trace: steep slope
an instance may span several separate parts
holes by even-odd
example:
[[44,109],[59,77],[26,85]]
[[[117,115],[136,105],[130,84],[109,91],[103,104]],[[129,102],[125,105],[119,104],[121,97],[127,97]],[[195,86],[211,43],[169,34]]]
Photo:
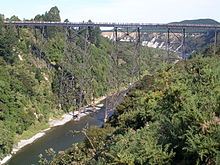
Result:
[[[192,52],[198,51],[205,48],[213,43],[214,43],[214,38],[215,34],[214,31],[206,31],[198,30],[194,31],[190,30],[192,31],[186,31],[185,46],[185,52],[189,57]],[[145,46],[154,48],[158,48],[166,50],[167,48],[167,30],[162,30],[158,31],[157,29],[147,32],[143,31],[142,34],[141,41],[142,39],[142,45]],[[171,31],[170,32],[170,41],[169,50],[173,52],[177,52],[181,57],[181,53],[182,49],[181,47],[182,41],[182,30],[177,31],[173,30]],[[168,24],[204,24],[219,25],[220,23],[212,19],[197,19],[193,20],[186,20],[178,22],[173,22]],[[127,40],[126,30],[125,28],[124,32],[118,32],[119,37],[123,36],[125,37],[121,39],[129,42],[128,38]],[[113,36],[112,32],[108,31],[104,31],[103,30],[102,35],[109,38],[112,38]],[[137,35],[134,33],[130,33],[131,37],[135,37]],[[220,34],[218,34],[218,39],[220,38]]]
[[218,21],[211,19],[197,19],[193,20],[185,20],[178,22],[172,22],[168,24],[205,24],[216,25],[220,25],[220,23]]
[[[0,20],[0,120],[0,159],[10,153],[15,143],[23,138],[28,138],[41,129],[46,127],[50,118],[55,117],[59,118],[62,113],[80,109],[87,104],[92,102],[96,98],[114,92],[116,88],[125,86],[137,79],[137,70],[140,74],[144,74],[152,66],[158,65],[158,62],[162,62],[163,51],[157,49],[141,48],[140,60],[139,67],[137,67],[137,60],[134,56],[135,52],[135,45],[132,43],[120,43],[117,48],[114,48],[111,41],[101,36],[99,28],[88,28],[70,29],[68,37],[64,28],[50,27],[46,30],[36,26],[36,29],[24,27],[19,29],[19,36],[15,27],[11,26],[5,28],[2,20]],[[60,21],[59,11],[57,7],[53,7],[50,11],[42,15],[37,15],[34,20],[53,21]],[[91,35],[88,38],[87,34]]]
[[64,164],[62,165],[74,164],[146,164],[219,164],[219,160],[220,152],[219,148],[220,144],[220,115],[219,104],[220,90],[219,85],[220,79],[219,75],[220,70],[219,57],[210,58],[197,58],[178,63],[174,66],[168,66],[159,71],[157,74],[145,76],[137,85],[135,88],[130,91],[123,102],[117,106],[115,113],[108,123],[102,128],[97,128],[93,127],[86,131],[87,138],[84,143],[79,144],[63,153],[59,155],[51,161],[44,164]]

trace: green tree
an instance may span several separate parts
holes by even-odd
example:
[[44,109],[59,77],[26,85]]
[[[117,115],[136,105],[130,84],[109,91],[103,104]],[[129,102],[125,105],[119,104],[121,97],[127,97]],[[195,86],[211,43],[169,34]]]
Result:
[[[98,27],[89,27],[88,31],[89,35],[89,41],[94,44],[95,44],[96,47],[99,47],[100,46],[101,34],[101,29]],[[90,20],[87,22],[92,23],[92,21]]]
[[37,21],[45,21],[45,17],[46,16],[42,15],[39,14],[35,16],[34,20]]
[[61,20],[60,13],[59,9],[55,6],[56,7],[52,7],[49,11],[50,12],[46,12],[45,15],[45,21],[58,22],[62,21]]
[[14,59],[15,59],[15,55],[13,53],[13,48],[15,48],[15,45],[17,41],[15,30],[13,26],[8,26],[6,30],[2,30],[3,22],[3,20],[0,20],[0,56],[1,56],[8,62],[13,63]]
[[0,158],[3,158],[5,154],[7,154],[11,152],[13,145],[13,140],[14,134],[6,127],[4,122],[0,121],[0,133],[1,131],[0,138]]
[[13,15],[9,20],[12,21],[21,21],[18,17],[18,16]]
[[[44,21],[56,22],[60,22],[61,20],[60,13],[59,9],[55,6],[56,7],[52,7],[49,11],[50,12],[46,12],[44,16]],[[58,27],[47,27],[47,29],[48,37],[52,38],[52,37],[56,36],[59,31],[62,31],[62,28]]]

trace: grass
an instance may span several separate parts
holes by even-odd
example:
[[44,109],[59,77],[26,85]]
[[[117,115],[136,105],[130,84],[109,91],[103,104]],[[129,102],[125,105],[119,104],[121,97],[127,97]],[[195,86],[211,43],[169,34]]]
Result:
[[61,117],[65,112],[62,110],[53,110],[53,112],[51,112],[49,118],[53,120],[57,120],[61,119]]
[[[49,122],[44,121],[42,122],[37,122],[33,125],[32,125],[28,128],[29,129],[25,131],[20,135],[17,134],[15,137],[15,143],[16,145],[19,141],[24,140],[30,139],[32,137],[43,130],[44,130],[50,127],[50,126]],[[55,110],[57,111],[53,111],[56,113],[51,113],[50,115],[50,119],[54,120],[58,120],[62,118],[60,117],[65,113],[62,111]]]
[[19,141],[28,139],[32,137],[41,131],[46,129],[50,127],[49,123],[45,122],[39,123],[39,122],[34,125],[30,126],[28,130],[24,131],[21,135],[16,135],[15,138],[15,143],[16,145]]

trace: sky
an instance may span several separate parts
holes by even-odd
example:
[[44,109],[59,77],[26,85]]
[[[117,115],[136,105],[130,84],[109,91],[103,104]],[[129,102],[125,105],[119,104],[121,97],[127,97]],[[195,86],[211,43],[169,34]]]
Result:
[[1,3],[0,8],[0,13],[5,15],[5,17],[12,17],[10,16],[15,15],[22,19],[26,18],[27,19],[34,18],[38,14],[43,14],[47,11],[49,11],[51,7],[56,6],[59,8],[62,20],[65,20],[67,18],[72,22],[79,22],[91,20],[94,22],[99,22],[142,23],[167,23],[177,21],[187,20],[192,19],[209,18],[214,19],[220,22],[220,0],[0,0]]

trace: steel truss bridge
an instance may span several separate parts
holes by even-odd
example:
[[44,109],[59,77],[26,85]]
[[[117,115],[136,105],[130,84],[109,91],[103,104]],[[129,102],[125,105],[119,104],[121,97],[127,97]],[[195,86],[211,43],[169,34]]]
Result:
[[49,26],[68,27],[107,27],[126,28],[145,28],[164,29],[187,29],[214,30],[220,30],[220,25],[212,25],[194,24],[155,24],[147,23],[149,24],[139,23],[101,23],[83,22],[79,23],[65,22],[47,22],[29,21],[6,21],[3,23],[8,24],[12,24],[16,26],[31,26],[38,27]]
[[[209,31],[214,31],[215,35],[214,44],[216,52],[217,38],[217,34],[220,29],[220,25],[208,25],[176,24],[151,24],[129,23],[94,23],[90,22],[88,23],[84,22],[82,23],[60,22],[47,22],[25,21],[4,21],[5,27],[12,26],[17,30],[17,35],[20,39],[20,28],[30,28],[34,30],[36,41],[37,39],[37,31],[40,31],[40,35],[43,39],[48,37],[48,31],[47,27],[61,27],[65,30],[66,34],[66,41],[71,43],[75,36],[79,36],[79,32],[84,31],[83,36],[84,44],[84,52],[82,52],[82,57],[85,59],[81,67],[82,70],[85,71],[90,67],[89,57],[89,44],[91,44],[89,41],[89,28],[94,27],[107,27],[112,29],[112,49],[110,55],[111,57],[109,62],[110,64],[109,73],[112,72],[114,78],[112,80],[108,80],[109,86],[111,89],[117,88],[118,92],[114,95],[110,96],[109,94],[106,100],[105,121],[108,116],[108,112],[115,107],[125,95],[124,94],[120,94],[119,90],[120,84],[125,83],[123,78],[117,77],[117,72],[120,71],[118,56],[118,51],[119,41],[121,41],[128,36],[133,45],[134,43],[134,52],[132,56],[132,68],[128,71],[133,81],[132,83],[129,83],[129,89],[134,83],[135,78],[140,79],[140,59],[142,42],[142,38],[143,34],[149,32],[149,33],[154,32],[159,30],[163,33],[165,33],[166,39],[166,47],[168,55],[167,56],[169,62],[169,55],[171,43],[170,38],[171,34],[178,39],[178,43],[181,50],[182,59],[186,59],[185,51],[186,45],[186,33],[203,33]],[[65,66],[62,66],[63,76],[61,81],[62,87],[60,87],[61,95],[65,95],[69,91],[73,90],[72,81],[74,78],[70,72],[64,72]],[[83,89],[80,88],[80,91],[78,92],[79,98],[78,102],[74,103],[79,107],[79,115],[84,102]],[[91,82],[87,80],[89,78],[83,76],[82,80],[79,80],[80,86],[84,86],[85,82]],[[68,60],[67,53],[65,57],[64,55],[64,59]],[[114,62],[115,69],[112,67]],[[50,65],[50,60],[47,64]]]
[[[47,32],[47,27],[63,27],[67,29],[67,34],[70,35],[69,31],[72,28],[82,27],[86,28],[93,27],[97,27],[112,28],[113,36],[113,40],[118,41],[122,38],[118,36],[118,32],[122,32],[126,33],[123,36],[123,37],[128,36],[132,33],[136,33],[136,37],[134,38],[133,36],[133,41],[140,42],[141,42],[141,34],[145,29],[146,31],[147,32],[154,32],[158,30],[162,31],[162,33],[166,33],[167,35],[166,44],[166,48],[169,55],[170,45],[171,45],[170,38],[170,34],[173,33],[179,41],[179,42],[181,49],[182,59],[186,58],[185,55],[186,37],[186,33],[203,33],[209,31],[214,31],[215,35],[214,42],[214,53],[215,55],[217,44],[217,35],[219,30],[220,32],[220,25],[195,24],[163,24],[141,23],[104,23],[82,22],[51,22],[29,21],[4,21],[5,26],[6,25],[14,25],[17,29],[18,35],[19,37],[19,28],[23,27],[40,28],[45,37]],[[176,33],[181,33],[183,37],[177,36],[176,36]]]

